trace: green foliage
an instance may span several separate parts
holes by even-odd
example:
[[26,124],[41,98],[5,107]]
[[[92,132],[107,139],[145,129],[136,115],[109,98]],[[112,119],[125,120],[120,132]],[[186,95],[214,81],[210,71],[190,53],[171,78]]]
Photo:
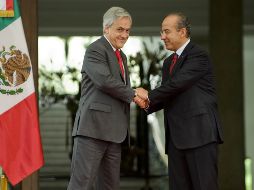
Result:
[[64,71],[49,71],[44,67],[42,66],[39,70],[39,90],[40,102],[41,106],[46,106],[50,105],[59,101],[63,101],[63,100],[67,101],[67,109],[72,112],[76,111],[77,104],[79,97],[79,91],[77,95],[72,95],[66,92],[65,88],[64,79],[65,75],[69,75],[72,82],[76,83],[80,86],[79,76],[79,72],[78,69],[66,66],[66,70]]

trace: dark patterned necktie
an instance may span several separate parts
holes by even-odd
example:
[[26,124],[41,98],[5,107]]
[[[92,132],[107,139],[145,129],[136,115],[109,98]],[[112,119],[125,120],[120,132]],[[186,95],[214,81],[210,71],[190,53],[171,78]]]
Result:
[[118,50],[116,50],[115,53],[118,60],[118,63],[120,67],[121,73],[125,81],[125,77],[123,63],[122,58],[120,54],[120,51]]
[[178,57],[179,56],[175,53],[174,52],[173,57],[170,67],[170,74],[172,74],[172,71],[177,61]]

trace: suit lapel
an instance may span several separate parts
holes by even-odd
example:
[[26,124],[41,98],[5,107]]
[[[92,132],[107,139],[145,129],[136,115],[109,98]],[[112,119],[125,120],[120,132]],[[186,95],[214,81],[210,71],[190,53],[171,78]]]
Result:
[[[183,64],[183,62],[189,51],[193,46],[193,45],[190,41],[188,45],[187,43],[187,45],[180,56],[179,56],[175,65],[172,71],[171,77],[173,77],[176,72],[180,69],[182,64]],[[171,60],[172,62],[172,57]]]
[[[124,81],[124,78],[121,71],[120,66],[118,62],[118,60],[115,54],[115,51],[114,54],[116,59],[116,63],[118,70],[119,75],[120,75],[122,80]],[[122,54],[122,51],[121,54],[121,56],[123,63],[124,61]],[[125,65],[124,68],[125,70]]]
[[169,57],[165,59],[163,65],[162,81],[162,84],[169,79],[170,75],[170,71],[169,67],[170,69],[171,57]]
[[[183,61],[185,56],[182,54],[181,54],[177,60],[177,61],[172,71],[171,76],[172,78],[176,72],[180,67],[180,65],[181,65]],[[172,60],[171,61],[172,63]]]
[[120,51],[123,62],[125,73],[126,78],[126,83],[125,81],[123,76],[122,75],[121,70],[119,65],[118,60],[113,49],[110,44],[104,36],[101,37],[102,42],[106,45],[107,48],[109,53],[110,53],[110,56],[113,60],[114,61],[117,68],[118,73],[120,76],[123,82],[125,82],[126,84],[130,84],[130,82],[128,78],[128,70],[126,57],[122,51]]
[[129,77],[128,69],[127,60],[125,55],[122,51],[121,49],[121,55],[124,67],[125,81],[124,79],[124,78],[121,73],[120,69],[119,67],[119,71],[123,80],[124,80],[126,84],[126,85],[130,84]]
[[[123,81],[124,82],[125,82],[124,77],[123,78],[122,74],[119,63],[118,64],[118,59],[117,58],[114,51],[112,49],[113,53],[112,57],[114,57],[114,61],[116,66],[117,66],[117,71]],[[122,56],[122,52],[121,51],[121,55],[124,66],[125,72],[126,74],[126,65],[125,62],[127,61],[124,61],[124,56]]]

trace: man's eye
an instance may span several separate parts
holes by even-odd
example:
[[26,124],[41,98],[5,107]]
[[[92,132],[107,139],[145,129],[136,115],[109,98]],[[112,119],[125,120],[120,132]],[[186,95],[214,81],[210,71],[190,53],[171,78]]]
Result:
[[121,28],[118,28],[117,31],[119,32],[123,32],[125,30]]
[[170,33],[170,30],[163,30],[159,32],[162,34],[160,35],[166,34],[166,35]]

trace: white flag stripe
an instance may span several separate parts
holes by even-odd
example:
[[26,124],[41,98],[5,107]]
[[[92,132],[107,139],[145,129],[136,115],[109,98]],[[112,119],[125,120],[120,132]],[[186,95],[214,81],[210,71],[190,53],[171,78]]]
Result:
[[0,0],[0,10],[6,10],[6,0]]
[[[0,50],[1,52],[4,45],[7,50],[13,45],[15,45],[17,49],[21,50],[21,51],[29,56],[29,55],[25,39],[24,31],[23,28],[21,18],[19,18],[11,24],[9,25],[1,31],[0,32]],[[22,88],[23,92],[19,94],[15,95],[9,95],[0,93],[0,103],[1,101],[0,108],[0,115],[11,108],[30,95],[34,92],[33,73],[31,69],[29,77],[26,82],[18,86],[14,87],[14,89],[17,89]],[[6,89],[6,87],[2,85],[0,85],[1,90],[2,89]],[[1,67],[1,61],[0,63],[0,69]]]

